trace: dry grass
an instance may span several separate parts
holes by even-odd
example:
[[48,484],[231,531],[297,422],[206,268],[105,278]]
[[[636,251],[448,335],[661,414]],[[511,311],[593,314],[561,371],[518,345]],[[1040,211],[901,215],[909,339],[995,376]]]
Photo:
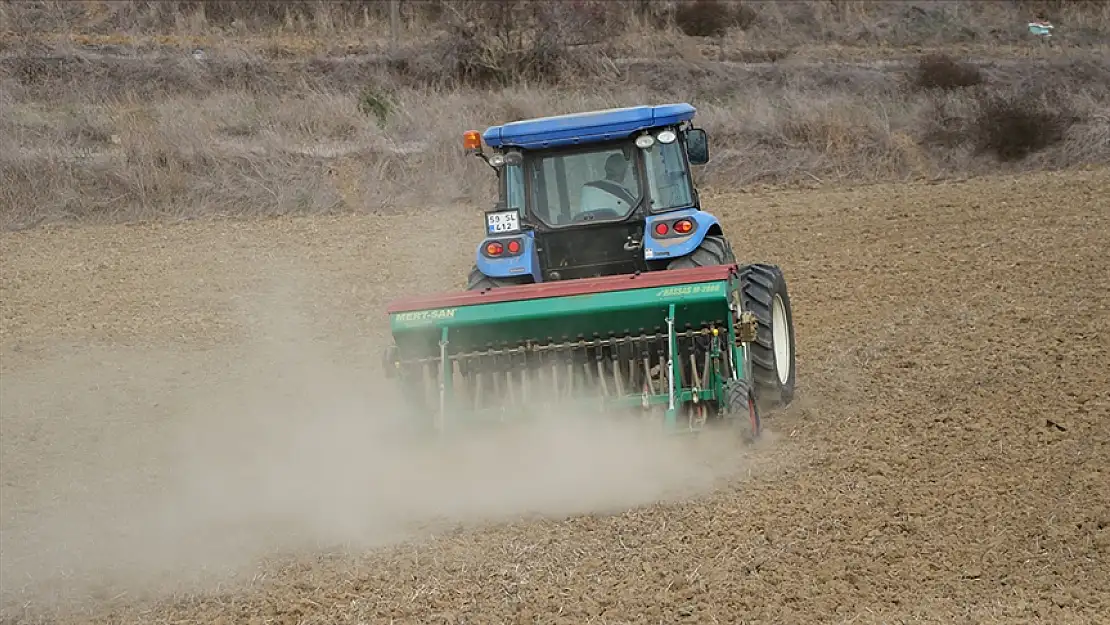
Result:
[[[711,191],[758,183],[785,184],[924,177],[1110,162],[1110,63],[1097,42],[1110,28],[1110,10],[1097,3],[888,2],[722,3],[616,3],[582,0],[572,4],[403,2],[404,38],[391,53],[386,40],[363,35],[382,31],[384,3],[40,2],[0,6],[0,31],[21,33],[0,38],[0,140],[13,147],[0,153],[0,220],[7,229],[54,221],[362,211],[489,201],[492,179],[485,167],[459,153],[461,131],[526,117],[649,102],[690,101],[712,137],[714,161],[698,173]],[[1055,42],[1030,41],[1023,22],[1040,10],[1059,22]],[[939,47],[974,49],[977,56],[915,52]],[[815,62],[816,49],[857,61]],[[188,53],[202,47],[203,61]]]
[[[550,17],[552,13],[586,31],[584,39],[606,38],[647,29],[656,30],[676,27],[692,35],[740,38],[757,47],[809,45],[816,42],[846,46],[916,47],[961,45],[976,42],[993,45],[1027,44],[1026,22],[1040,15],[1059,25],[1055,38],[1073,46],[1104,43],[1110,8],[1100,0],[891,0],[879,3],[868,0],[740,0],[563,0],[557,3],[522,2],[518,0],[400,0],[403,36],[417,40],[448,29],[456,18],[484,23],[507,10],[517,25],[526,22],[522,17]],[[384,45],[381,34],[388,30],[388,2],[376,0],[348,0],[344,2],[305,2],[301,0],[135,0],[97,1],[43,0],[0,5],[0,32],[23,33],[39,38],[47,33],[69,36],[126,38],[140,35],[238,39],[262,34],[295,37],[353,35],[365,46]]]

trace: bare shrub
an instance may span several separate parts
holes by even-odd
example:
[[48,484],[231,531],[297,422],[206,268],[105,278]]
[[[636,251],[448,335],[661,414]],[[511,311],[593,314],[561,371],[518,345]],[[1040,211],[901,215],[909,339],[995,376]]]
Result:
[[363,89],[359,95],[358,110],[364,115],[374,117],[380,126],[384,126],[390,115],[392,108],[391,95],[371,85]]
[[574,0],[556,3],[543,3],[520,0],[475,0],[445,5],[449,9],[444,35],[430,46],[411,50],[393,63],[396,69],[425,83],[448,87],[467,86],[483,87],[504,86],[518,82],[554,84],[575,76],[588,76],[596,72],[598,57],[578,50],[584,45],[596,43],[613,32],[620,24],[609,3],[598,0]]
[[948,90],[969,87],[982,84],[985,80],[979,68],[971,63],[957,60],[946,54],[934,53],[920,57],[916,70],[915,79],[915,85],[920,88],[929,89],[944,89]]
[[974,106],[974,101],[969,98],[957,95],[943,94],[928,100],[923,106],[920,116],[920,142],[927,147],[949,151],[959,149],[973,139],[972,130],[974,114],[971,110]]
[[0,66],[16,80],[21,84],[27,86],[33,86],[40,85],[61,79],[67,74],[65,59],[53,59],[49,58],[17,56],[5,60]]
[[1078,120],[1065,98],[1056,93],[1040,95],[1024,91],[985,94],[978,101],[977,113],[973,125],[978,151],[993,153],[1000,161],[1007,162],[1021,160],[1030,154],[1044,149],[1062,140],[1070,126]]
[[679,4],[674,13],[674,23],[685,35],[702,37],[715,36],[723,36],[730,28],[737,27],[745,30],[758,18],[755,11],[746,5],[718,0],[693,0]]

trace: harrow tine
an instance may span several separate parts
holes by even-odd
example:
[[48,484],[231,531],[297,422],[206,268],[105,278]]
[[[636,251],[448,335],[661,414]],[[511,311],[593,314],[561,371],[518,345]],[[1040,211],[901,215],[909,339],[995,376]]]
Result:
[[490,377],[492,380],[492,391],[493,393],[492,400],[496,402],[496,398],[503,397],[500,378],[497,374],[497,357],[493,355],[490,359]]
[[546,357],[543,351],[538,351],[535,355],[535,379],[538,386],[542,389],[547,383],[547,376],[545,364]]
[[455,357],[454,362],[457,369],[455,373],[456,385],[457,391],[456,395],[459,399],[460,404],[473,404],[473,382],[467,366],[467,360],[460,357]]
[[603,361],[601,351],[598,350],[596,357],[597,378],[600,384],[600,388],[603,396],[609,396],[609,392],[605,374]]
[[553,395],[552,399],[557,400],[560,395],[559,381],[558,360],[555,354],[553,352],[550,359],[551,365],[551,377],[552,381],[551,388]]
[[425,397],[431,397],[431,390],[434,385],[434,380],[431,372],[434,365],[430,362],[426,362],[421,366],[422,376],[422,390]]
[[623,344],[618,347],[615,347],[611,353],[611,362],[613,370],[615,387],[617,396],[620,397],[624,397],[624,387],[622,379],[622,370],[621,372],[622,363],[620,357],[619,351],[622,351]]
[[482,407],[482,393],[484,385],[484,373],[479,365],[475,370],[474,374],[473,401],[475,409]]
[[505,396],[508,406],[516,406],[516,390],[513,383],[512,369],[513,355],[507,355],[500,358],[503,365],[503,369],[505,389]]
[[451,358],[450,361],[452,384],[451,389],[452,396],[459,396],[461,387],[465,384],[462,378],[462,369],[461,365],[457,359]]
[[530,398],[529,387],[529,379],[530,369],[528,366],[527,352],[521,356],[520,385],[521,403],[522,407],[527,405]]
[[629,369],[633,379],[630,383],[633,388],[643,389],[644,382],[637,358],[637,353],[646,354],[645,339],[642,335],[636,339],[630,347],[629,362]]

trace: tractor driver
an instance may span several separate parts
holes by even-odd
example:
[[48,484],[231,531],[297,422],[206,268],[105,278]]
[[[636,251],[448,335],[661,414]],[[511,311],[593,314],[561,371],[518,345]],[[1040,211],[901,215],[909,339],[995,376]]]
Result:
[[606,180],[622,184],[627,172],[628,163],[622,154],[612,154],[607,159],[605,164]]
[[605,172],[605,179],[588,182],[583,185],[580,200],[580,213],[597,213],[601,216],[619,216],[626,215],[636,203],[636,197],[623,184],[628,168],[628,161],[622,153],[611,154],[607,159],[604,166]]

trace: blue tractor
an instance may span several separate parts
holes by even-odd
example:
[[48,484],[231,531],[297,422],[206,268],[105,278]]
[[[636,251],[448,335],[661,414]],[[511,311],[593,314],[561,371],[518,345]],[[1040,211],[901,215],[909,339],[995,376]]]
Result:
[[[468,280],[468,290],[481,290],[511,285],[735,263],[733,252],[716,217],[702,210],[689,167],[709,162],[706,131],[692,126],[695,108],[687,103],[614,109],[520,121],[488,128],[483,135],[471,130],[463,137],[466,150],[481,157],[498,172],[499,186],[497,206],[485,214],[486,236],[477,249],[477,259]],[[492,152],[482,151],[482,139]]]
[[[696,108],[686,103],[613,109],[520,121],[464,133],[464,149],[480,157],[497,172],[499,192],[495,208],[485,213],[485,235],[477,249],[477,258],[468,278],[467,290],[479,292],[519,285],[738,264],[717,217],[702,210],[689,166],[708,163],[709,151],[706,131],[692,126]],[[740,325],[746,325],[740,311],[750,314],[752,380],[762,400],[776,406],[790,402],[795,380],[792,312],[784,274],[776,264],[754,263],[736,266],[741,286],[732,305]]]

